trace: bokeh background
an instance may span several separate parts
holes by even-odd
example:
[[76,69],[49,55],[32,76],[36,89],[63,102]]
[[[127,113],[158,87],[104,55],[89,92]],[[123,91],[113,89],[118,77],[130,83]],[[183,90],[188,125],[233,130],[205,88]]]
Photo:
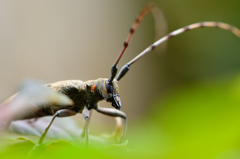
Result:
[[[205,28],[191,31],[173,38],[168,42],[167,50],[156,50],[147,55],[131,67],[130,71],[120,82],[120,94],[122,102],[122,109],[128,116],[128,136],[130,149],[143,149],[142,154],[148,154],[157,155],[163,158],[240,158],[240,152],[240,68],[240,40],[231,33],[223,30],[211,28]],[[101,77],[110,78],[110,69],[118,54],[135,18],[146,3],[155,2],[163,11],[168,23],[168,30],[171,31],[196,22],[207,21],[220,21],[240,27],[239,17],[240,13],[240,0],[227,1],[221,0],[179,0],[130,0],[115,1],[105,0],[98,1],[76,0],[47,0],[37,1],[23,0],[19,1],[9,0],[0,0],[0,71],[1,75],[0,90],[0,101],[4,101],[8,97],[17,91],[17,88],[22,81],[28,78],[38,79],[48,83],[62,80],[79,79],[84,81]],[[150,13],[142,22],[130,43],[125,55],[119,63],[119,67],[125,64],[153,42],[154,36],[154,22]],[[113,131],[115,123],[113,119],[94,112],[89,131],[94,134]],[[82,127],[85,120],[79,115],[75,118]],[[104,101],[99,104],[104,107],[112,107]]]

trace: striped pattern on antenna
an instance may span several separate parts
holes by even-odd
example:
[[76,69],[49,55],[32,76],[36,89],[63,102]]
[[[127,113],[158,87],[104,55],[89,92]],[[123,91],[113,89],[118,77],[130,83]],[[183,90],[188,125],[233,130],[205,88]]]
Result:
[[[134,63],[146,54],[151,51],[156,47],[160,45],[164,42],[175,36],[190,30],[201,28],[209,27],[218,28],[232,32],[235,35],[240,38],[240,30],[234,26],[225,23],[219,22],[208,21],[204,22],[201,22],[192,24],[176,30],[161,38],[152,44],[144,50],[129,62],[121,68],[121,69],[116,78],[118,82],[128,71],[131,65]],[[117,72],[117,65],[126,49],[132,36],[134,32],[145,15],[150,11],[151,11],[153,15],[155,20],[155,24],[159,24],[159,20],[160,18],[162,23],[164,19],[163,13],[160,10],[156,5],[151,3],[151,4],[146,5],[140,13],[138,17],[133,25],[130,30],[130,32],[119,55],[118,56],[111,69],[111,79],[110,77],[109,82],[110,84],[115,77]],[[157,18],[156,19],[157,15],[161,15],[161,17]]]
[[[123,48],[121,50],[118,56],[111,69],[111,76],[109,80],[110,85],[111,84],[113,80],[116,75],[117,71],[117,65],[125,51],[128,46],[130,41],[132,37],[132,36],[142,20],[143,20],[144,16],[150,12],[151,12],[154,18],[155,26],[155,32],[159,34],[161,34],[157,32],[165,32],[166,28],[167,28],[165,18],[163,14],[159,8],[153,3],[149,3],[143,8],[137,17],[133,25],[130,27],[129,34],[123,44]],[[157,36],[159,36],[158,34]]]

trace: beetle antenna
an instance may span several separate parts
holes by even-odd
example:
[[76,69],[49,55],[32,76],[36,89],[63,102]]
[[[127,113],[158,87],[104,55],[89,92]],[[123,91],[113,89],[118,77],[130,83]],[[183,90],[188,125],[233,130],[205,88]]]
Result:
[[131,26],[128,37],[127,38],[124,42],[123,47],[118,56],[116,60],[111,68],[111,76],[109,80],[109,83],[113,83],[112,82],[116,75],[117,71],[118,70],[117,65],[125,51],[128,46],[130,40],[133,34],[137,28],[139,24],[147,13],[148,13],[150,10],[153,15],[155,22],[155,27],[156,33],[159,30],[163,30],[158,28],[163,27],[165,27],[158,24],[163,21],[161,20],[165,20],[164,18],[160,18],[158,17],[163,17],[163,15],[159,8],[153,3],[149,3],[142,9],[135,21],[133,25]]
[[192,30],[197,28],[208,27],[213,27],[222,29],[230,31],[238,37],[240,38],[240,30],[237,28],[231,25],[225,23],[219,22],[201,22],[199,23],[195,23],[179,29],[172,32],[156,41],[156,42],[152,44],[143,51],[129,62],[121,68],[121,69],[116,78],[119,81],[128,71],[130,66],[142,57],[147,53],[154,49],[157,46],[168,40],[173,37],[177,35],[185,32],[189,30]]

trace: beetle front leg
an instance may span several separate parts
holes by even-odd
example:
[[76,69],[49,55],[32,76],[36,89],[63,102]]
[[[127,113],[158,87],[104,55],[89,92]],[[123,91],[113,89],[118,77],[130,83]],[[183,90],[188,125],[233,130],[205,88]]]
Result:
[[96,111],[103,114],[114,117],[122,117],[120,118],[124,119],[125,122],[124,123],[123,135],[122,136],[120,142],[122,142],[126,134],[127,128],[127,117],[125,113],[119,110],[111,108],[102,108],[98,107],[94,109],[96,110]]
[[68,109],[60,109],[62,110],[58,110],[54,115],[51,121],[48,126],[43,133],[40,138],[38,144],[42,144],[43,140],[45,137],[49,129],[53,122],[56,117],[66,117],[76,115],[77,113],[76,111]]

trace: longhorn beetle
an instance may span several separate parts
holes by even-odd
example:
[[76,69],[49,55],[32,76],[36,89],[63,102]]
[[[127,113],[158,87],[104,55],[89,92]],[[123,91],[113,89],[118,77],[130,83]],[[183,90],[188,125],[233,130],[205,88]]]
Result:
[[[88,129],[90,114],[92,109],[94,109],[98,112],[109,116],[116,117],[120,117],[126,122],[124,122],[122,138],[123,139],[126,133],[126,129],[127,117],[124,112],[120,111],[121,103],[119,93],[118,81],[127,73],[131,65],[156,47],[169,39],[177,35],[190,30],[198,28],[207,27],[213,27],[231,31],[235,35],[240,38],[240,30],[235,27],[231,25],[219,22],[203,22],[192,24],[174,31],[163,37],[152,44],[143,51],[129,62],[123,66],[117,76],[117,65],[126,49],[132,36],[134,32],[145,15],[150,11],[157,8],[154,4],[147,4],[143,9],[138,16],[135,22],[130,29],[130,32],[116,60],[111,68],[111,75],[109,79],[105,78],[101,78],[94,80],[85,81],[85,82],[78,80],[74,80],[60,81],[55,83],[47,84],[46,86],[55,91],[65,94],[73,100],[74,105],[70,106],[59,106],[47,105],[39,106],[39,110],[21,119],[35,118],[44,116],[53,115],[53,117],[50,123],[41,136],[38,143],[41,144],[55,118],[58,117],[66,117],[75,115],[78,113],[82,113],[86,121],[84,132],[86,137],[86,143],[88,146]],[[112,103],[113,108],[100,108],[97,103],[102,100],[105,100]],[[8,124],[5,125],[8,127],[11,121],[15,120],[19,120],[19,118],[14,118],[9,120]],[[13,99],[15,97],[8,99],[5,103]]]

